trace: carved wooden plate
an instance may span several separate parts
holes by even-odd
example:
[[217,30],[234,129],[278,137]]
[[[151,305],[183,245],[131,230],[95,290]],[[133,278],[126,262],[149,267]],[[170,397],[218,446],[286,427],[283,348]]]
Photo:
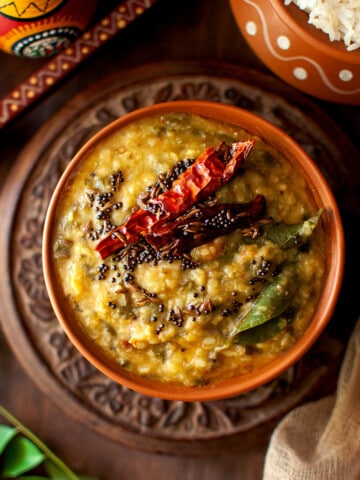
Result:
[[[43,126],[22,152],[3,189],[0,214],[5,223],[1,232],[1,271],[2,277],[0,310],[3,329],[13,351],[34,382],[64,410],[100,433],[132,447],[170,453],[200,453],[232,444],[241,435],[248,434],[271,425],[295,406],[334,387],[334,379],[343,345],[325,334],[303,360],[268,385],[238,397],[214,402],[192,403],[165,401],[140,395],[109,380],[91,366],[69,343],[53,314],[44,285],[41,260],[42,232],[44,218],[51,195],[61,173],[80,146],[91,136],[110,121],[134,109],[154,103],[180,99],[200,99],[234,104],[259,114],[284,129],[302,145],[319,165],[336,192],[341,192],[342,197],[351,190],[351,167],[343,159],[344,144],[350,152],[353,147],[335,124],[308,100],[270,77],[228,65],[185,63],[166,63],[146,66],[106,79],[75,98]],[[339,150],[339,137],[343,146]]]

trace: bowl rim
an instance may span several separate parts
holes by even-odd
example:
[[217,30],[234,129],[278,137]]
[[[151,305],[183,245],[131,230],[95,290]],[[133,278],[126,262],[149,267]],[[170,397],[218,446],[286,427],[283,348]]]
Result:
[[320,51],[329,56],[334,57],[339,61],[351,64],[360,64],[360,48],[352,51],[347,50],[345,43],[342,40],[338,41],[331,41],[328,35],[320,29],[306,21],[308,17],[308,13],[301,9],[293,3],[289,5],[285,5],[284,0],[269,0],[275,13],[287,27],[293,30],[297,36],[307,43],[313,48],[315,47]]
[[[288,135],[279,128],[265,119],[248,111],[232,105],[215,102],[191,100],[180,100],[151,105],[130,112],[112,122],[100,130],[83,145],[68,164],[61,176],[50,199],[44,223],[42,257],[45,284],[53,310],[65,333],[80,353],[101,372],[116,382],[143,394],[168,400],[191,401],[208,401],[235,396],[258,387],[273,380],[301,358],[315,342],[329,321],[335,307],[341,287],[344,270],[345,244],[341,217],[334,197],[330,188],[318,167],[302,148]],[[332,276],[327,275],[324,282],[323,291],[317,308],[316,323],[313,319],[302,337],[283,355],[270,364],[258,370],[255,378],[252,373],[198,387],[174,386],[136,376],[118,367],[116,369],[113,362],[102,363],[105,357],[93,343],[85,337],[67,316],[61,305],[61,298],[58,297],[59,287],[54,280],[54,271],[51,252],[52,236],[52,225],[54,221],[56,206],[68,178],[73,174],[86,153],[100,141],[129,123],[144,117],[173,111],[197,114],[236,125],[248,131],[252,134],[264,138],[264,132],[267,132],[265,141],[277,148],[278,142],[282,144],[286,152],[296,156],[296,165],[310,182],[310,188],[316,203],[321,199],[324,204],[327,215],[323,221],[329,230],[329,237],[334,240],[330,243],[327,239],[327,248],[331,250],[331,255],[327,251],[328,271]],[[270,142],[268,135],[272,138]]]

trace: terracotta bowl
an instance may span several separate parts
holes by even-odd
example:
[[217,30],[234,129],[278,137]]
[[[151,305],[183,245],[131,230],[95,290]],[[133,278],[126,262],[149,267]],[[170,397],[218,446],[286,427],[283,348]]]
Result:
[[327,34],[308,23],[308,14],[293,4],[285,7],[284,0],[230,0],[230,5],[239,29],[247,42],[254,52],[264,64],[284,81],[304,92],[320,99],[346,104],[360,105],[360,49],[349,52],[342,41],[335,41],[331,42]]
[[[247,111],[229,105],[198,101],[177,101],[161,104],[157,104],[134,111],[118,119],[104,128],[86,143],[71,161],[58,183],[51,200],[45,222],[43,242],[43,262],[46,287],[55,313],[67,336],[83,356],[104,374],[120,384],[144,394],[165,399],[188,401],[199,401],[212,400],[234,396],[256,388],[274,379],[300,359],[314,343],[324,329],[332,315],[341,286],[344,262],[344,243],[342,225],[338,209],[331,191],[319,170],[303,150],[285,133],[267,121]],[[76,174],[78,167],[92,149],[107,136],[134,121],[146,117],[172,112],[184,112],[197,114],[236,125],[261,138],[284,155],[298,172],[306,180],[315,208],[325,207],[320,226],[324,231],[326,258],[326,275],[319,302],[312,320],[302,337],[286,353],[269,365],[252,373],[196,387],[173,386],[133,375],[114,362],[110,361],[78,325],[74,318],[73,312],[64,298],[62,288],[55,279],[53,256],[53,234],[56,209],[63,196],[64,190],[69,179]]]

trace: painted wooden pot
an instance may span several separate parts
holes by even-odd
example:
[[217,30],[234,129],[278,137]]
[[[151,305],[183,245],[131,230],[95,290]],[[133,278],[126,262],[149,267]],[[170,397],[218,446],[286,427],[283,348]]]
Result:
[[0,48],[4,51],[21,57],[34,58],[48,57],[67,47],[73,41],[80,36],[91,20],[94,14],[97,2],[96,0],[79,1],[75,0],[15,0],[11,1],[5,0],[0,0]]

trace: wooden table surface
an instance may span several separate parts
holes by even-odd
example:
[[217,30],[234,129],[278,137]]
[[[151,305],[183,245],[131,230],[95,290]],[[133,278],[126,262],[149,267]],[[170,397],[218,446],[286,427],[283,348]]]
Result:
[[[22,148],[30,141],[42,125],[76,94],[105,77],[134,67],[165,60],[187,61],[216,60],[252,68],[271,75],[264,65],[256,58],[243,39],[236,26],[227,0],[160,0],[150,10],[103,47],[41,100],[0,132],[0,188],[4,183]],[[128,447],[98,434],[66,413],[50,398],[37,388],[20,365],[0,330],[0,402],[39,436],[67,463],[76,471],[96,476],[104,480],[147,480],[168,478],[186,480],[242,479],[247,480],[261,479],[268,438],[259,432],[257,441],[250,445],[240,444],[227,452],[208,455],[173,455],[151,453]],[[44,64],[44,60],[20,59],[0,52],[0,97],[6,94]],[[310,99],[333,119],[356,145],[360,132],[360,122],[359,109]],[[346,218],[346,235],[351,247],[353,242],[350,236],[356,231],[352,219]],[[352,257],[352,264],[349,268],[353,271],[358,267],[358,257]],[[1,317],[1,322],[12,321]],[[347,301],[351,291],[342,302]],[[352,316],[356,307],[351,307]]]

